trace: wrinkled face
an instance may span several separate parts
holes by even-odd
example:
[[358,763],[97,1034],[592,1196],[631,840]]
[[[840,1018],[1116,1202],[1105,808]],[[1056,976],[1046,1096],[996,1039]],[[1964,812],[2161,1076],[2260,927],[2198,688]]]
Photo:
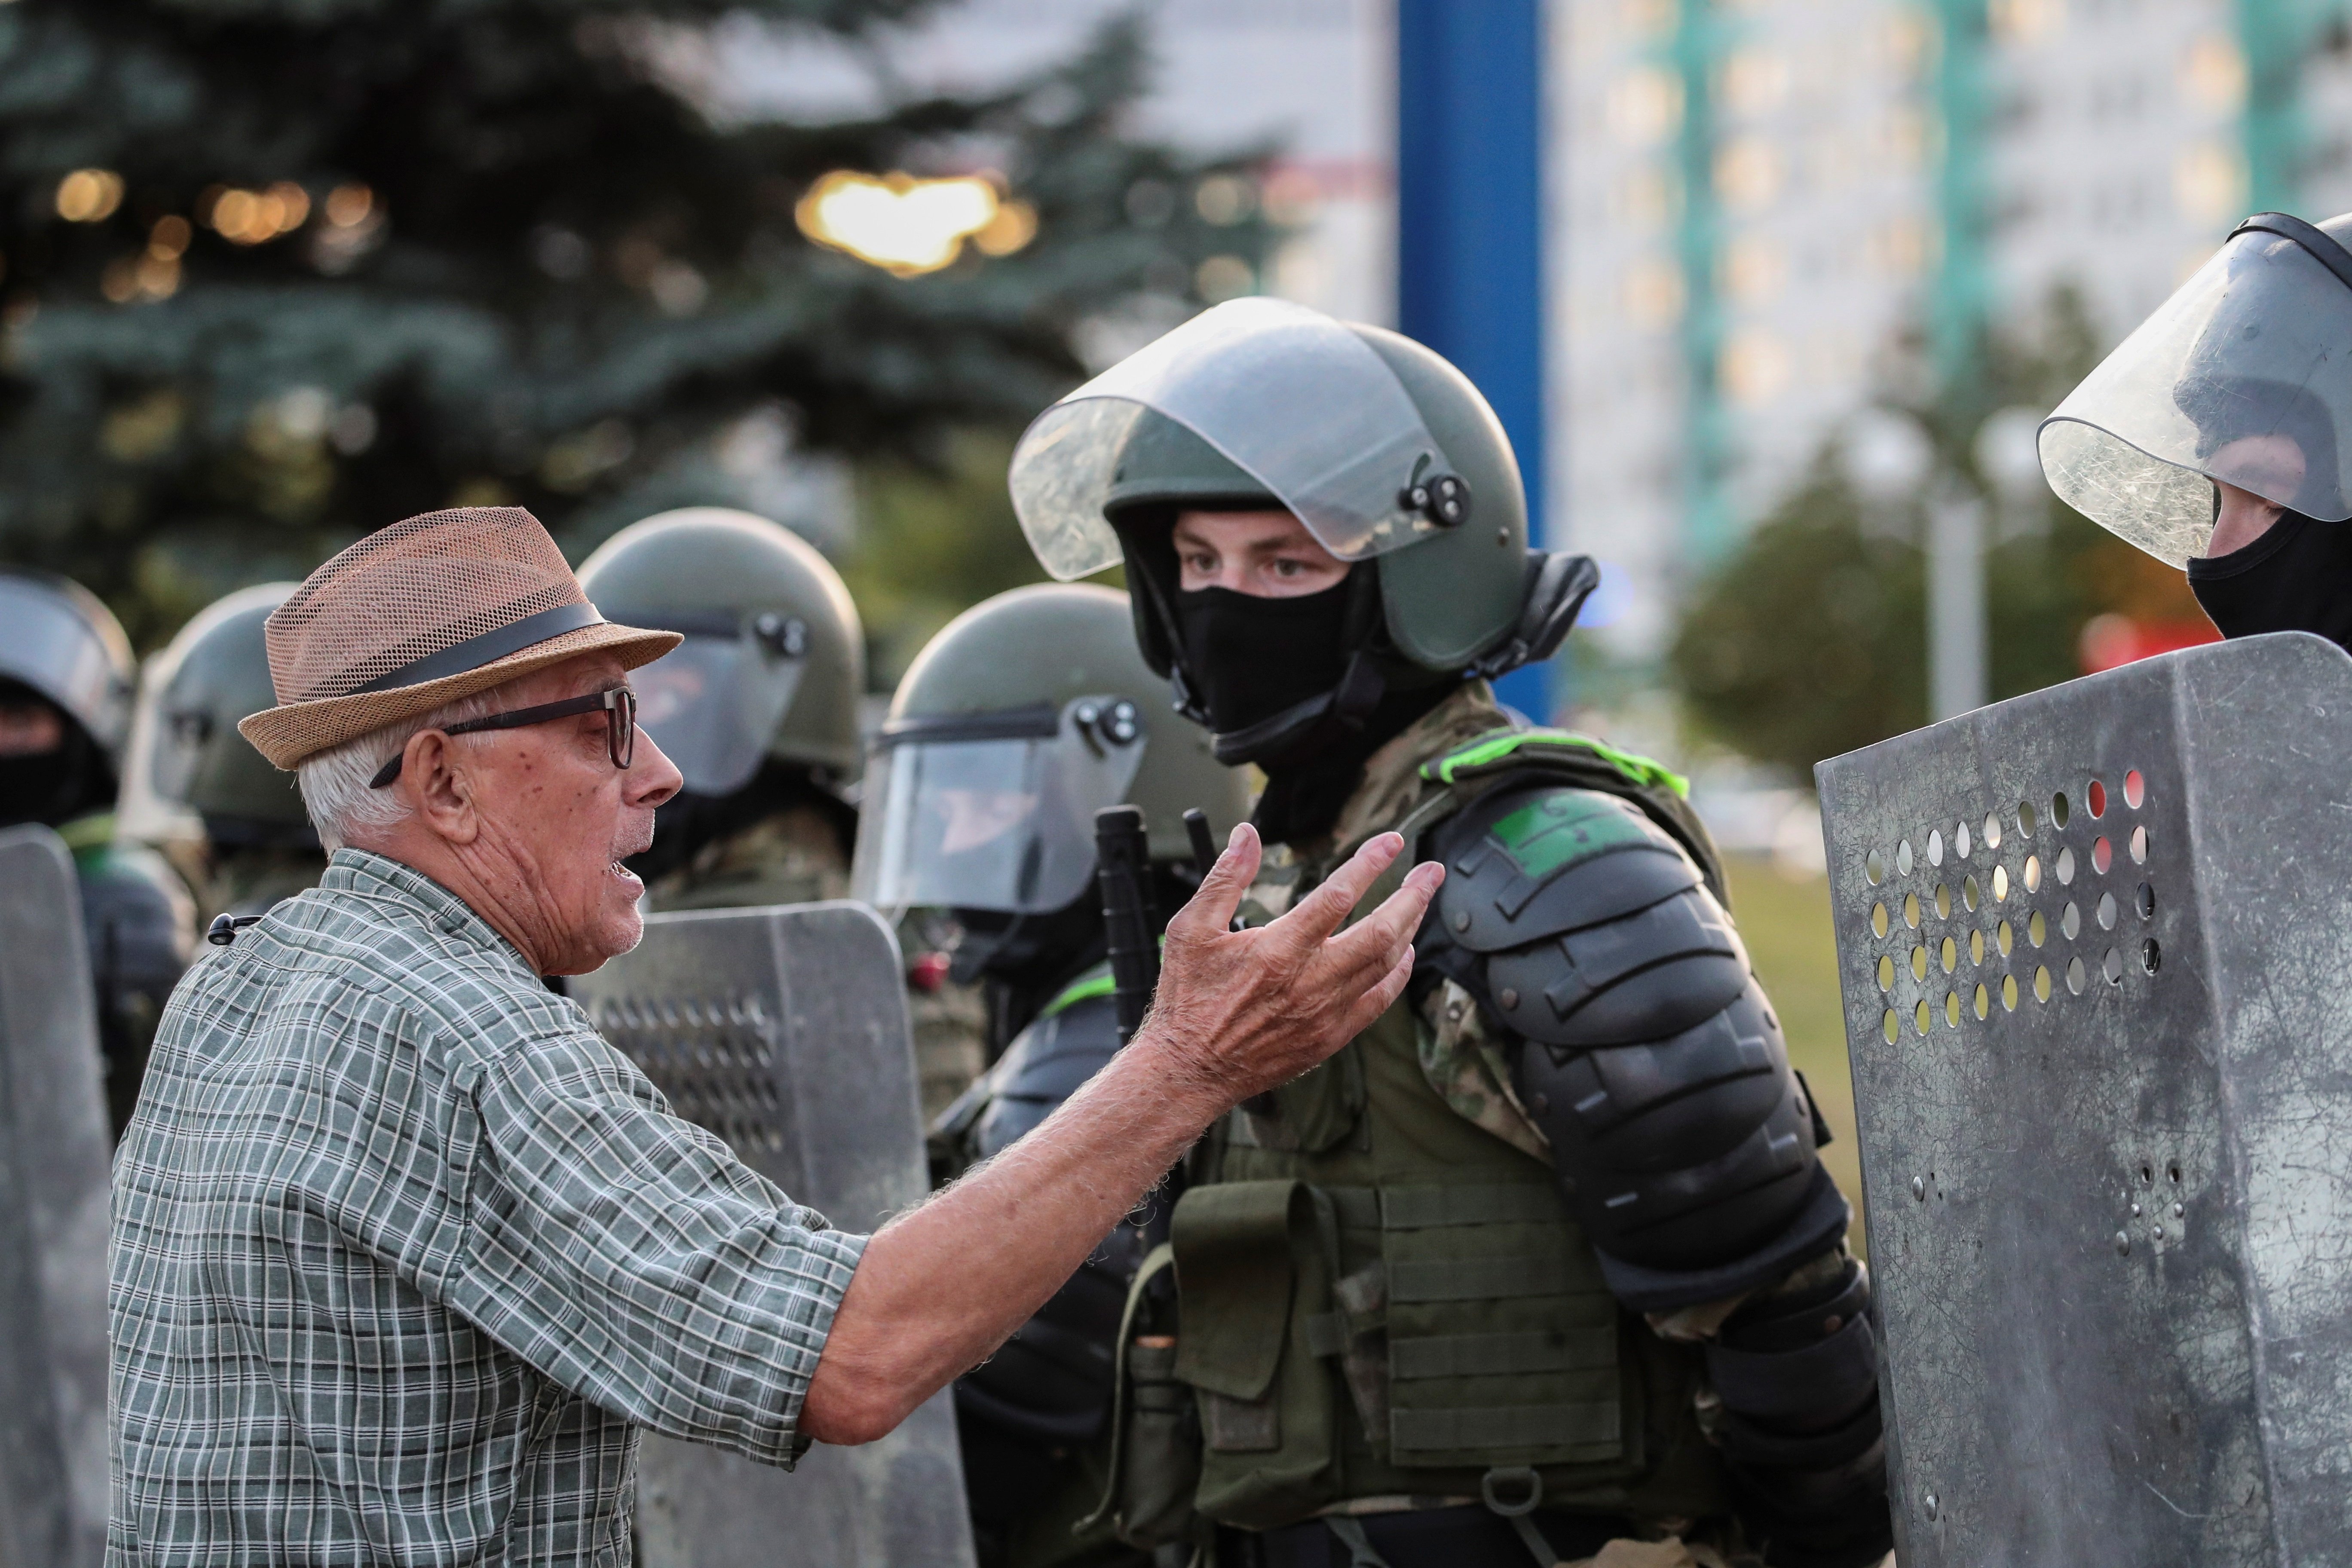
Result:
[[66,743],[65,719],[53,705],[36,700],[0,701],[0,759],[40,755],[58,751]]
[[1328,552],[1294,514],[1283,509],[1244,512],[1181,511],[1171,534],[1180,569],[1179,589],[1187,592],[1216,587],[1256,597],[1286,599],[1318,593],[1337,585],[1349,574],[1349,564]]
[[[515,729],[468,733],[450,740],[481,816],[483,842],[497,852],[534,903],[544,950],[537,955],[550,973],[583,973],[635,945],[643,932],[636,903],[644,884],[620,862],[651,846],[656,808],[681,787],[680,773],[640,727],[629,769],[617,769],[607,752],[608,714],[598,711]],[[621,664],[610,656],[589,655],[526,678],[499,690],[498,711],[536,706],[627,684]]]

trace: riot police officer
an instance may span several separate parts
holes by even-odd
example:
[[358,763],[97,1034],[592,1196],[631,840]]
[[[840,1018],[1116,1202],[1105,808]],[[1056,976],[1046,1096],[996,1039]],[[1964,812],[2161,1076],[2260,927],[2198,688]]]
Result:
[[291,776],[272,767],[236,730],[238,721],[276,704],[264,639],[264,622],[295,585],[278,582],[236,591],[200,612],[145,668],[131,729],[117,826],[118,838],[154,847],[173,866],[194,898],[199,926],[222,914],[256,915],[317,883],[326,859]]
[[[636,673],[641,721],[683,773],[684,789],[657,810],[655,845],[628,864],[645,880],[649,911],[806,902],[845,896],[857,815],[847,796],[861,764],[856,708],[865,688],[864,635],[857,611],[840,576],[815,549],[775,522],[738,510],[690,508],[656,514],[619,531],[591,555],[579,571],[583,588],[608,618],[686,634],[678,649]],[[926,1114],[936,1113],[963,1089],[982,1067],[978,996],[924,973],[910,998]]]
[[152,850],[117,842],[113,812],[119,757],[132,703],[132,663],[129,642],[115,617],[92,594],[66,579],[15,568],[0,568],[0,826],[37,822],[57,829],[75,857],[112,1121],[118,1134],[134,1109],[147,1054],[163,1005],[193,952],[194,907],[167,866]]
[[[1182,814],[1202,809],[1219,842],[1247,812],[1241,773],[1214,762],[1204,736],[1170,712],[1167,685],[1136,654],[1126,596],[1096,585],[1016,588],[966,611],[929,642],[903,679],[873,750],[855,879],[856,894],[884,909],[946,907],[962,933],[954,955],[959,978],[983,983],[991,1002],[992,1068],[934,1124],[947,1174],[992,1156],[1038,1123],[1111,1058],[1119,1042],[1096,866],[1093,811],[1126,803],[1144,809],[1160,917],[1179,909],[1197,883]],[[975,1533],[984,1568],[1139,1562],[1101,1522],[1072,1531],[1102,1491],[1118,1328],[1130,1281],[1145,1248],[1141,1228],[1125,1225],[990,1362],[958,1382],[955,1394]]]
[[[1720,864],[1670,770],[1582,736],[1513,725],[1484,679],[1552,652],[1598,578],[1589,561],[1528,550],[1523,493],[1507,439],[1476,389],[1444,359],[1399,335],[1255,299],[1206,311],[1041,415],[1016,450],[1010,481],[1026,533],[1050,573],[1066,578],[1124,563],[1139,646],[1228,763],[1255,762],[1268,777],[1255,816],[1271,848],[1245,913],[1276,916],[1362,840],[1391,828],[1449,874],[1421,934],[1408,996],[1328,1064],[1237,1112],[1198,1150],[1165,1261],[1145,1264],[1127,1334],[1118,1512],[1129,1539],[1207,1541],[1225,1565],[1541,1563],[1591,1556],[1613,1539],[1684,1540],[1683,1558],[1757,1548],[1769,1564],[1847,1568],[1881,1558],[1890,1543],[1866,1276],[1843,1245],[1850,1211],[1813,1154],[1822,1132],[1725,907]],[[1156,1311],[1150,1286],[1168,1265],[1179,1281],[1174,1312]],[[1194,1517],[1168,1501],[1177,1475]]]
[[2250,216],[2210,259],[2065,398],[2042,427],[2039,444],[2045,474],[2058,497],[2132,544],[2180,568],[2208,616],[2229,637],[2293,629],[2352,646],[2352,488],[2345,437],[2352,428],[2352,376],[2341,350],[2352,322],[2352,214],[2314,225],[2286,214]]

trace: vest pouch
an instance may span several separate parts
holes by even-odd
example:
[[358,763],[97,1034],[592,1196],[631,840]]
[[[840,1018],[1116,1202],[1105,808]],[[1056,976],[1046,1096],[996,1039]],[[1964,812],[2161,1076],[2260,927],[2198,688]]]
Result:
[[1171,1239],[1180,1287],[1181,1322],[1173,1373],[1197,1393],[1203,1448],[1196,1504],[1202,1515],[1243,1528],[1268,1528],[1308,1514],[1336,1494],[1339,1392],[1333,1370],[1310,1342],[1331,1305],[1330,1248],[1335,1245],[1336,1223],[1328,1198],[1300,1181],[1270,1180],[1226,1183],[1191,1189],[1174,1210]]
[[1192,1391],[1175,1376],[1177,1335],[1160,1331],[1180,1327],[1161,1287],[1173,1266],[1173,1250],[1164,1243],[1146,1256],[1131,1284],[1116,1342],[1122,1348],[1114,1389],[1110,1452],[1106,1468],[1104,1493],[1091,1513],[1073,1526],[1073,1535],[1083,1540],[1109,1519],[1111,1533],[1129,1544],[1148,1548],[1189,1539],[1196,1525],[1192,1499],[1201,1466],[1201,1435]]
[[1188,1539],[1195,1521],[1194,1498],[1202,1464],[1202,1437],[1193,1391],[1174,1375],[1178,1350],[1170,1336],[1145,1336],[1130,1342],[1126,1354],[1129,1401],[1117,1485],[1118,1500],[1115,1531],[1129,1544],[1148,1548]]
[[1492,1184],[1396,1185],[1381,1188],[1382,1256],[1386,1267],[1389,1399],[1386,1461],[1398,1468],[1507,1468],[1607,1463],[1626,1456],[1629,1446],[1620,1362],[1619,1311],[1593,1255],[1566,1215],[1552,1182],[1541,1181]]

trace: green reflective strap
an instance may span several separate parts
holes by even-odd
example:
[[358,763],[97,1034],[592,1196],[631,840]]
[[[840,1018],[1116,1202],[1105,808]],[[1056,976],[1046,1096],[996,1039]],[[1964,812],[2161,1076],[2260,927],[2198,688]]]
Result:
[[1536,1296],[1606,1293],[1593,1291],[1590,1277],[1557,1253],[1390,1262],[1390,1300],[1397,1303],[1515,1299]]
[[1398,1380],[1545,1373],[1610,1367],[1615,1364],[1618,1350],[1614,1330],[1606,1328],[1571,1334],[1555,1331],[1475,1334],[1391,1339],[1389,1345],[1391,1376]]
[[56,831],[80,868],[86,871],[92,869],[111,848],[115,836],[116,816],[110,810],[73,819],[58,826]]
[[1442,1226],[1511,1223],[1557,1223],[1565,1217],[1561,1205],[1549,1184],[1527,1183],[1498,1185],[1437,1185],[1386,1187],[1380,1189],[1383,1228],[1392,1231]]
[[1505,733],[1480,741],[1423,766],[1421,774],[1429,781],[1451,785],[1460,772],[1483,767],[1508,757],[1526,747],[1570,747],[1589,752],[1612,766],[1630,782],[1642,786],[1664,786],[1685,800],[1689,793],[1688,780],[1654,760],[1616,748],[1598,739],[1566,731],[1536,729]]
[[1622,1416],[1617,1402],[1424,1409],[1395,1409],[1391,1415],[1391,1443],[1395,1452],[1553,1448],[1615,1444],[1619,1440]]
[[1083,974],[1047,1003],[1039,1015],[1040,1018],[1050,1018],[1083,1001],[1113,994],[1116,989],[1116,981],[1107,963]]

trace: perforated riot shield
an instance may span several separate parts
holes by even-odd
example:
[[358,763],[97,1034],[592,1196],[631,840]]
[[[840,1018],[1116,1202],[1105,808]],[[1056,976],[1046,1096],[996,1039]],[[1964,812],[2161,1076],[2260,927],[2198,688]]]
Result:
[[110,1142],[78,885],[69,854],[57,836],[42,826],[0,830],[0,1562],[94,1568],[103,1558],[109,1484],[106,1426],[107,1248]]
[[[922,1197],[926,1184],[915,1066],[898,948],[889,929],[864,904],[833,903],[652,915],[639,948],[569,985],[605,1038],[639,1064],[679,1112],[726,1139],[744,1161],[845,1230],[869,1231]],[[648,1568],[962,1568],[973,1559],[952,1407],[943,1392],[882,1442],[854,1448],[814,1447],[790,1474],[698,1445],[648,1437],[639,1464],[637,1515],[640,1559]]]
[[2294,633],[2187,650],[2005,702],[1821,764],[1821,787],[1883,1340],[1895,1513],[1903,1568],[2111,1563],[2284,1568],[2352,1563],[2352,995],[2343,958],[2352,921],[2352,658],[2321,639]]

